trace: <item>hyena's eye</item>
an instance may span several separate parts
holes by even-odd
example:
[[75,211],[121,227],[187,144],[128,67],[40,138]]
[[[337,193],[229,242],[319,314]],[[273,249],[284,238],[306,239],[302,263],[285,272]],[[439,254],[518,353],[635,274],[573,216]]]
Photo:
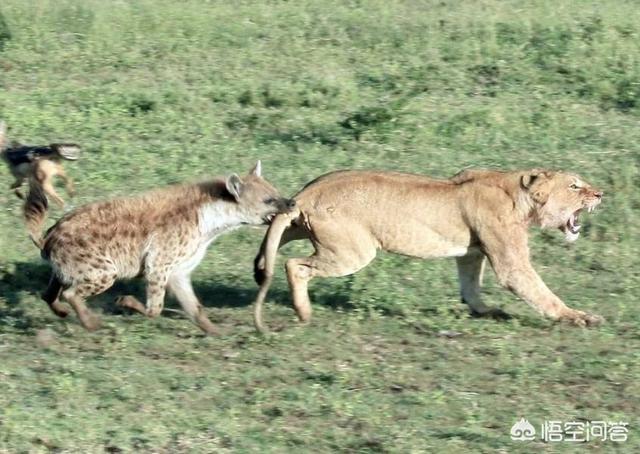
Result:
[[270,205],[272,205],[276,203],[276,199],[274,198],[268,198],[263,200],[263,203]]

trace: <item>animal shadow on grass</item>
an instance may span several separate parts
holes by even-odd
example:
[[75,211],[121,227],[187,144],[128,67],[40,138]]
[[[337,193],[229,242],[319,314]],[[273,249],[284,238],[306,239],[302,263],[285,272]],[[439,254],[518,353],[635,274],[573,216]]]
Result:
[[[28,315],[20,303],[24,300],[25,295],[29,294],[45,307],[46,303],[41,300],[41,295],[47,287],[51,271],[50,266],[44,262],[29,261],[14,263],[14,272],[0,269],[0,296],[7,301],[7,305],[0,305],[0,327],[9,325],[23,329],[37,328],[41,324]],[[258,291],[258,287],[233,287],[220,282],[208,281],[193,281],[194,291],[204,306],[210,308],[243,308],[252,304]],[[136,279],[117,281],[108,291],[88,299],[87,304],[91,310],[99,310],[106,314],[126,316],[131,315],[140,316],[140,315],[120,307],[115,304],[116,297],[124,295],[133,295],[144,303],[145,299],[145,282],[141,277]],[[278,289],[273,289],[270,293],[270,299],[282,304],[288,304],[288,292]],[[165,307],[173,309],[181,309],[178,303],[168,292]],[[163,311],[163,317],[185,317],[180,311]]]
[[[42,326],[43,320],[39,317],[28,314],[22,303],[26,295],[31,295],[33,304],[42,304],[43,308],[47,304],[41,300],[41,295],[47,287],[51,271],[50,267],[46,262],[29,261],[15,263],[13,272],[0,269],[0,296],[6,300],[7,305],[0,305],[0,327],[11,327],[26,331],[32,331]],[[259,287],[237,287],[214,281],[197,281],[193,282],[195,293],[206,308],[247,308],[253,303]],[[145,280],[140,278],[115,282],[114,286],[105,292],[90,298],[86,303],[91,310],[100,311],[106,315],[125,317],[142,315],[115,305],[115,301],[118,296],[131,294],[144,303],[145,299]],[[350,300],[352,280],[347,277],[330,292],[311,292],[311,297],[314,303],[336,310],[351,311],[356,307]],[[273,286],[270,290],[267,304],[275,304],[290,307],[291,299],[286,284],[279,287]],[[166,298],[165,307],[170,310],[163,311],[163,317],[174,318],[186,317],[175,298],[168,293]],[[215,323],[216,314],[213,310],[209,315]],[[49,314],[48,310],[42,313],[46,318]],[[50,314],[53,320],[58,318]]]
[[30,316],[24,311],[24,306],[20,304],[24,296],[24,293],[34,293],[43,282],[44,285],[41,290],[44,290],[48,282],[50,269],[45,263],[29,262],[20,262],[15,265],[15,271],[12,273],[5,269],[0,269],[0,296],[8,303],[0,306],[0,330],[5,327],[7,328],[11,327],[27,331],[37,328],[39,324]]

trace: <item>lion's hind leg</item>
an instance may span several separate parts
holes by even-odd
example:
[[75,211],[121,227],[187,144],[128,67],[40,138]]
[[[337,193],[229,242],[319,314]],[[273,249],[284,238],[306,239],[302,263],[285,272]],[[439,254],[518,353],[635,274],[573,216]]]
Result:
[[313,241],[316,251],[312,256],[305,258],[296,258],[290,259],[285,263],[287,277],[292,296],[294,308],[301,322],[309,322],[311,315],[311,307],[308,292],[308,282],[315,277],[339,277],[353,274],[368,265],[376,256],[376,248],[366,231],[360,235],[352,229],[346,231],[340,227],[340,222],[322,225],[315,224],[313,228]]

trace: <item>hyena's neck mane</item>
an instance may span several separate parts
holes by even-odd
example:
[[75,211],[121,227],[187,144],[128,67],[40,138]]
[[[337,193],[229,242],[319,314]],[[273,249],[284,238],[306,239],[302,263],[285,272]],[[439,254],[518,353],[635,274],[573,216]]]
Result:
[[237,203],[228,191],[224,181],[217,179],[196,184],[190,187],[197,194],[196,199],[198,202],[195,207],[197,211],[198,228],[201,235],[205,238],[210,239],[227,230],[239,227],[243,222]]

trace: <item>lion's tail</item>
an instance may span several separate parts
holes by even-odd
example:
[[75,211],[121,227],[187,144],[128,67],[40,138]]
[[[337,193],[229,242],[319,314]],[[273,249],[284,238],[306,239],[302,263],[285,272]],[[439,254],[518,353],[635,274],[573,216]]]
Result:
[[254,325],[260,333],[266,334],[268,330],[263,322],[262,311],[262,307],[273,278],[276,257],[283,233],[300,214],[299,210],[295,208],[294,212],[277,215],[271,224],[263,241],[259,252],[254,261],[254,278],[260,286],[259,291],[254,304]]
[[32,240],[39,249],[43,249],[43,242],[42,233],[48,210],[48,201],[41,184],[33,175],[29,179],[29,191],[24,206],[24,217],[29,235]]
[[4,150],[7,146],[8,142],[7,137],[7,127],[5,122],[1,120],[0,121],[0,153],[4,151]]

